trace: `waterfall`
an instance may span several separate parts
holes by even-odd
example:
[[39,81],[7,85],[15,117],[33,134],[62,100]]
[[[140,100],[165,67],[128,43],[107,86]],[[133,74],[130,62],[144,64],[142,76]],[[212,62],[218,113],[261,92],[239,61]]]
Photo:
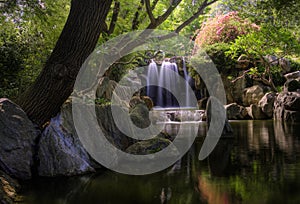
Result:
[[[183,57],[183,78],[185,79],[185,83],[182,85],[179,84],[175,76],[180,74],[176,63],[167,61],[163,61],[161,66],[157,66],[157,64],[152,60],[148,67],[147,80],[147,94],[153,101],[155,105],[161,107],[166,108],[179,107],[178,101],[176,99],[170,91],[166,90],[176,87],[176,89],[181,95],[185,97],[185,101],[183,106],[186,108],[195,107],[198,105],[196,104],[192,104],[192,98],[194,94],[189,84],[192,79],[188,74],[185,61]],[[149,84],[156,84],[159,86],[152,86]]]
[[152,59],[151,62],[149,65],[147,76],[147,96],[149,96],[153,101],[157,101],[158,91],[158,87],[154,86],[150,86],[149,84],[157,84],[158,76],[158,69],[156,64]]
[[172,87],[176,87],[177,83],[176,82],[176,75],[178,75],[178,69],[176,63],[172,63],[167,61],[163,61],[163,62],[160,69],[159,76],[159,83],[158,96],[157,105],[161,107],[178,107],[178,103],[174,96],[168,91],[166,90],[171,88]]

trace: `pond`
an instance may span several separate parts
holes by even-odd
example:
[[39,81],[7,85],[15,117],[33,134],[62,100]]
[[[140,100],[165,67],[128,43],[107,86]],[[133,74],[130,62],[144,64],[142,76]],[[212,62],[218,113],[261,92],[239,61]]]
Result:
[[42,178],[36,179],[26,184],[23,193],[25,203],[35,204],[104,203],[131,203],[209,203],[213,204],[224,203],[300,203],[300,124],[285,124],[271,121],[230,121],[234,131],[234,138],[224,138],[219,141],[217,146],[209,157],[202,161],[197,160],[203,142],[206,130],[206,123],[200,123],[199,134],[189,152],[180,160],[166,170],[149,175],[137,176],[124,175],[107,170],[93,174],[68,178]]

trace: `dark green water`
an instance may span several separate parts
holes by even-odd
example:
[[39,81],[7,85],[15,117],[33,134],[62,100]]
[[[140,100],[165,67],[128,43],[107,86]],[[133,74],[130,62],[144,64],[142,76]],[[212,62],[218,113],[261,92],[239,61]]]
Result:
[[23,194],[26,203],[35,204],[66,204],[81,203],[85,204],[94,203],[126,203],[208,203],[214,204],[223,203],[300,203],[300,124],[291,125],[267,121],[232,121],[231,124],[235,132],[233,139],[221,139],[212,154],[205,161],[198,161],[197,159],[205,134],[205,123],[201,124],[199,135],[188,153],[173,166],[161,172],[144,176],[132,176],[119,174],[108,170],[96,174],[69,178],[43,179],[35,180],[27,184]]

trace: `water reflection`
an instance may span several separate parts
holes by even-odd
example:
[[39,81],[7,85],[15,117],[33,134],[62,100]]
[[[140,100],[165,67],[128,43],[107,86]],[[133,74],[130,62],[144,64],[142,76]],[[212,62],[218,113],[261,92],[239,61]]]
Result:
[[[206,129],[205,123],[199,123],[198,137],[188,153],[171,167],[161,172],[145,176],[135,176],[123,175],[109,171],[100,172],[96,174],[73,178],[41,179],[29,184],[24,192],[26,203],[60,203],[168,203],[210,203],[214,204],[223,203],[300,203],[300,139],[297,133],[300,129],[299,124],[284,124],[280,122],[266,121],[232,121],[231,124],[234,130],[234,138],[222,138],[208,159],[201,161],[196,160],[203,142]],[[170,125],[168,130],[177,132],[177,126]]]

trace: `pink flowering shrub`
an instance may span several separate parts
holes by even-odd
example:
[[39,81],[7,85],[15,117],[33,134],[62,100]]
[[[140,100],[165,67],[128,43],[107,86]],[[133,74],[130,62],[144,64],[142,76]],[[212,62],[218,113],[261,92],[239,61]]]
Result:
[[254,30],[259,30],[260,28],[259,26],[245,19],[241,19],[238,15],[238,12],[234,11],[223,15],[218,15],[213,18],[208,19],[202,26],[202,27],[198,32],[195,42],[197,46],[204,47],[207,45],[218,43],[222,43],[220,42],[227,43],[233,41],[239,36],[244,35]]

